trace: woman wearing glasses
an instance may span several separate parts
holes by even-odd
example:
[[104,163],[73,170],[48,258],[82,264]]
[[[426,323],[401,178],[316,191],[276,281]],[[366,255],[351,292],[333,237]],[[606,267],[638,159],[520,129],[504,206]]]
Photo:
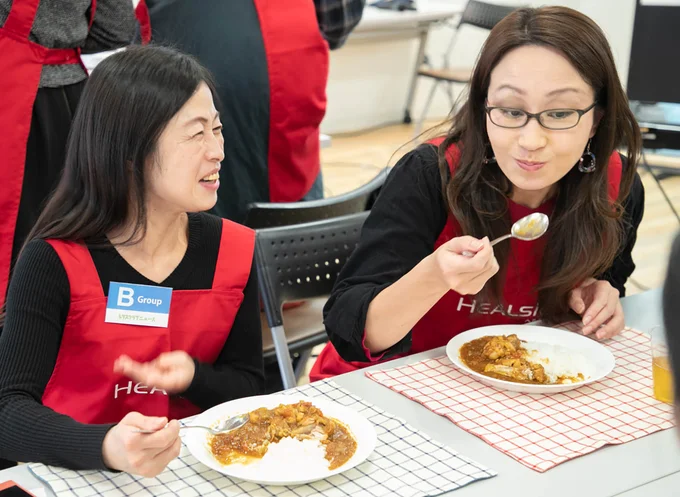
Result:
[[[351,371],[374,362],[445,345],[451,337],[468,329],[493,324],[519,324],[538,319],[556,323],[580,316],[584,333],[602,340],[621,332],[625,324],[619,298],[625,291],[625,282],[634,269],[631,253],[643,212],[644,190],[635,168],[641,137],[617,74],[610,48],[600,28],[585,15],[565,7],[520,8],[503,19],[490,33],[473,73],[466,102],[454,117],[448,134],[407,154],[393,169],[364,227],[359,246],[342,271],[324,311],[330,341],[311,370],[313,380]],[[535,211],[549,215],[551,227],[543,238],[530,242],[512,239],[491,247],[489,240],[510,232],[511,223]]]

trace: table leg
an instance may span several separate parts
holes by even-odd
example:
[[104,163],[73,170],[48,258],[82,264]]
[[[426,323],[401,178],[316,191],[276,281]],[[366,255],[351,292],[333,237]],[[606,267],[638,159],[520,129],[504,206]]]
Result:
[[419,36],[419,44],[415,67],[413,71],[405,108],[403,123],[408,124],[412,123],[411,114],[411,107],[415,96],[415,92],[417,84],[419,67],[420,68],[424,61],[426,44],[429,32],[429,25],[422,27]]

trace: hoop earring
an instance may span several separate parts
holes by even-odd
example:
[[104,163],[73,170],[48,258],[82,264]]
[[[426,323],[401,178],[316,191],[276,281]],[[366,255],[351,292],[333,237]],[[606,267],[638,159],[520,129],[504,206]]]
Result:
[[578,166],[578,170],[582,173],[593,173],[596,169],[596,158],[595,153],[591,152],[590,147],[592,139],[588,143],[585,152],[579,160]]

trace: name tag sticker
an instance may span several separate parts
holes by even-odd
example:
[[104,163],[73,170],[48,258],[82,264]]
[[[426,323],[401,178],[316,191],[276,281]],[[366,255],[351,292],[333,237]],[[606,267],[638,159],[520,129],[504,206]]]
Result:
[[167,327],[168,325],[170,307],[173,288],[112,282],[109,288],[106,312],[105,322],[112,323],[158,327]]

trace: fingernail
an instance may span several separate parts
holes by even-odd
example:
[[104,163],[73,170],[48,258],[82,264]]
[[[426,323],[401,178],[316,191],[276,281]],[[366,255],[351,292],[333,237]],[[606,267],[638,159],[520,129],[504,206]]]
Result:
[[476,241],[472,243],[472,248],[474,249],[478,249],[482,248],[483,244],[483,243],[479,241]]
[[583,326],[588,325],[588,323],[592,320],[591,316],[588,316],[588,315],[583,318]]

